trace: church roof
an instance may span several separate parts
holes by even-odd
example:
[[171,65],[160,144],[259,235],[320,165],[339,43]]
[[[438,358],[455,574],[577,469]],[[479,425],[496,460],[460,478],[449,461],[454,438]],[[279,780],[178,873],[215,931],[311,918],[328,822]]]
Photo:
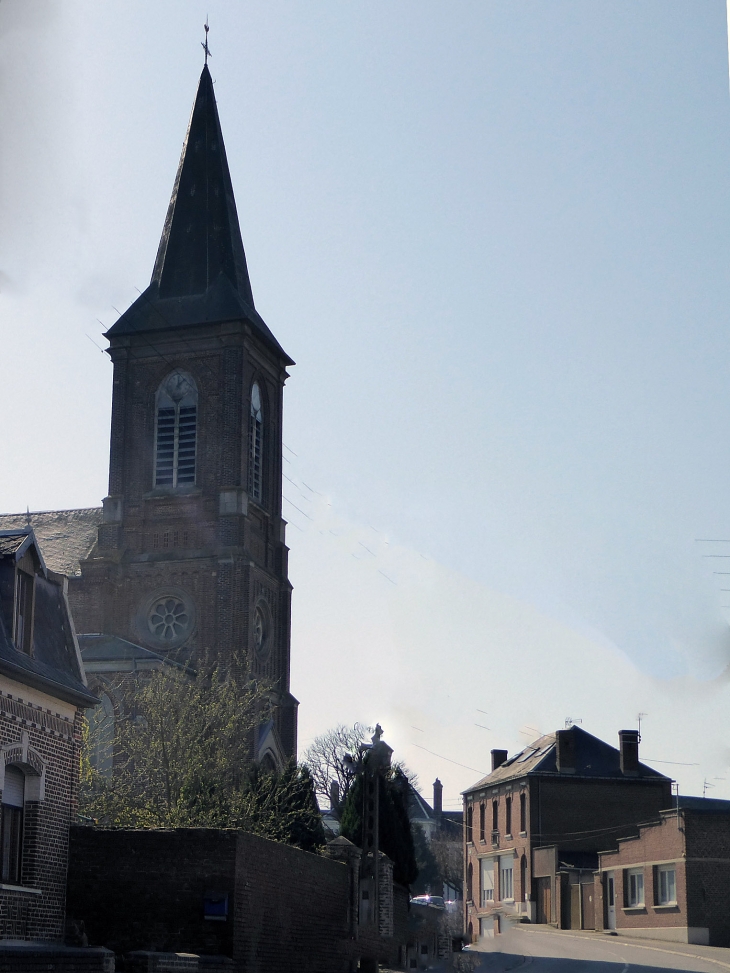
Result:
[[288,364],[292,363],[255,308],[210,71],[206,65],[203,69],[183,148],[150,285],[107,332],[109,337],[231,320],[245,320],[265,343]]
[[120,672],[141,669],[155,669],[167,665],[193,674],[194,670],[183,664],[120,637],[103,633],[77,634],[77,639],[85,667],[87,672],[106,671]]
[[102,507],[8,514],[0,514],[0,531],[7,531],[32,527],[45,563],[52,571],[69,576],[80,575],[80,561],[86,558],[96,542],[98,526],[102,523]]

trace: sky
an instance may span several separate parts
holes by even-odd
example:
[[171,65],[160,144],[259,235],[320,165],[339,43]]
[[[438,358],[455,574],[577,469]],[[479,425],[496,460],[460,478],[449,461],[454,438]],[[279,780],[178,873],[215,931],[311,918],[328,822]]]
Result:
[[448,808],[488,769],[491,747],[512,751],[572,719],[612,743],[642,715],[642,756],[690,792],[730,798],[730,559],[730,194],[730,120],[726,12],[724,0],[463,0],[458,5],[421,0],[236,0],[100,3],[87,0],[0,0],[0,444],[6,460],[0,480],[0,511],[96,506],[106,493],[111,377],[103,333],[148,283],[202,62],[202,23],[210,17],[211,66],[257,309],[295,362],[285,393],[284,501],[293,595],[292,690],[300,701],[300,749],[336,722],[381,723],[391,747],[419,775],[425,794],[438,774]]

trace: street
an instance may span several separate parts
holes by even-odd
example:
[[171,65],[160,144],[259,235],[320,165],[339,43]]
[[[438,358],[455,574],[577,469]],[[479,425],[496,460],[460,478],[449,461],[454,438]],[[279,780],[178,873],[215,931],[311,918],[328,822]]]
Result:
[[695,971],[699,973],[719,973],[730,970],[730,950],[682,944],[632,940],[600,934],[563,932],[534,926],[515,924],[493,940],[485,940],[471,947],[465,955],[471,958],[463,967],[486,973],[499,973],[503,971],[529,969],[531,973],[626,973],[636,970],[642,973],[657,973],[664,970]]

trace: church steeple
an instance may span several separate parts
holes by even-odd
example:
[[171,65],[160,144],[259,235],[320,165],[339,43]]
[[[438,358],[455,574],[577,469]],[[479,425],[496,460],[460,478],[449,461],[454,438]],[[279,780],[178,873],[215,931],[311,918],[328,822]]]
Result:
[[231,182],[210,73],[206,64],[202,72],[159,247],[152,280],[158,283],[160,298],[182,297],[205,293],[222,272],[243,300],[253,309],[254,304]]
[[149,287],[107,332],[109,336],[230,320],[244,319],[287,364],[293,364],[255,309],[232,185],[210,72],[206,63],[202,71]]

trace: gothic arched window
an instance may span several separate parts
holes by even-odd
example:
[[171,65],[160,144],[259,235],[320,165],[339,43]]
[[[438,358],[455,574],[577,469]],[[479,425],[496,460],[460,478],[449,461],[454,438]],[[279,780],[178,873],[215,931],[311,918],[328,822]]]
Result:
[[191,486],[195,484],[198,392],[192,376],[180,370],[174,370],[163,382],[157,392],[156,405],[155,470],[155,487],[170,487]]
[[262,464],[263,442],[263,411],[261,391],[256,381],[251,387],[249,430],[249,454],[248,487],[249,495],[255,500],[262,501]]

